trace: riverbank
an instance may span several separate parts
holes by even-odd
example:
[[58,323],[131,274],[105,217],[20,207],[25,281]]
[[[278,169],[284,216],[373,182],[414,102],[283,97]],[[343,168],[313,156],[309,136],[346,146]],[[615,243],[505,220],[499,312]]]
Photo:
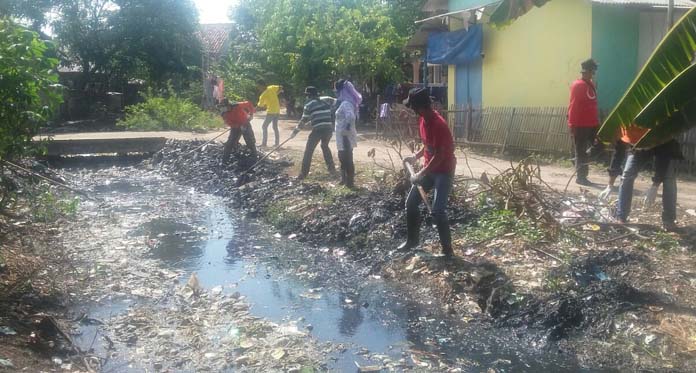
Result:
[[[75,268],[69,258],[69,250],[58,240],[62,228],[73,216],[77,203],[74,198],[63,191],[31,177],[27,173],[0,167],[3,182],[0,197],[0,369],[19,370],[29,367],[34,371],[47,371],[63,367],[77,370],[84,369],[84,361],[80,360],[75,364],[71,364],[70,357],[80,355],[73,348],[69,335],[73,321],[66,317],[65,310],[82,284],[84,279],[76,275]],[[44,176],[55,177],[55,173],[47,172]]]

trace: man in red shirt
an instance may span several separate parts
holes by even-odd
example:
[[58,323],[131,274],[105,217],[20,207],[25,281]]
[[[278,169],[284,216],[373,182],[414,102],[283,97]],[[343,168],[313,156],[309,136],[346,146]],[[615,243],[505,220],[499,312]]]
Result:
[[256,156],[255,139],[251,124],[251,120],[255,111],[254,105],[250,101],[236,102],[230,102],[226,100],[224,102],[226,110],[221,114],[225,123],[230,129],[229,136],[223,150],[223,164],[228,161],[232,151],[237,149],[240,137],[244,137],[245,142],[252,156]]
[[589,59],[581,63],[581,78],[573,82],[570,89],[570,99],[568,111],[568,125],[574,141],[575,153],[576,179],[576,183],[582,185],[593,185],[587,178],[589,170],[588,164],[589,160],[588,151],[594,142],[599,124],[599,116],[596,87],[593,78],[597,69],[597,64],[593,59]]
[[424,158],[424,167],[415,175],[411,177],[412,186],[409,192],[406,203],[407,227],[407,241],[399,246],[398,250],[407,250],[418,246],[419,242],[420,218],[419,205],[422,200],[416,186],[421,184],[426,191],[434,190],[432,209],[432,216],[437,228],[443,253],[447,258],[454,255],[451,242],[451,234],[446,210],[447,206],[448,196],[451,190],[456,164],[453,138],[448,125],[442,116],[431,107],[432,103],[427,88],[416,88],[410,92],[405,104],[419,115],[419,132],[424,146],[414,155],[406,158],[405,161],[415,163],[420,157]]

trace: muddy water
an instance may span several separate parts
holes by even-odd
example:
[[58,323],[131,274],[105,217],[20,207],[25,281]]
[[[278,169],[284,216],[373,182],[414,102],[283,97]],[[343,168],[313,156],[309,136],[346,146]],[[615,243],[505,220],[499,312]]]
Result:
[[[109,351],[110,341],[116,339],[104,325],[140,307],[154,309],[171,307],[167,300],[172,288],[185,282],[195,272],[203,289],[217,289],[226,294],[238,293],[247,299],[252,315],[280,324],[289,322],[309,332],[310,338],[321,343],[330,342],[325,368],[341,371],[356,371],[356,365],[381,365],[385,362],[400,362],[402,370],[458,367],[465,371],[486,371],[490,368],[500,371],[581,371],[573,357],[562,355],[545,347],[542,338],[490,327],[485,321],[464,322],[450,318],[436,301],[411,298],[404,290],[364,270],[364,263],[353,263],[341,248],[309,248],[288,237],[281,237],[262,223],[241,218],[240,212],[228,209],[224,200],[177,185],[155,172],[131,168],[111,168],[97,170],[75,169],[68,171],[104,201],[99,203],[85,202],[81,207],[82,226],[95,239],[85,241],[85,234],[75,232],[65,237],[66,243],[109,254],[97,261],[125,263],[118,273],[106,274],[101,281],[95,280],[92,301],[86,301],[74,311],[98,322],[84,323],[76,340],[84,350],[93,349],[96,355],[109,356],[103,370],[120,372],[151,369],[153,359],[143,359],[137,351],[148,348],[148,340],[116,345]],[[135,273],[132,279],[155,270],[171,275],[172,281],[147,285],[145,290],[123,288],[138,283],[127,279],[114,286],[119,277]],[[210,325],[205,335],[218,335],[226,331],[227,325]]]

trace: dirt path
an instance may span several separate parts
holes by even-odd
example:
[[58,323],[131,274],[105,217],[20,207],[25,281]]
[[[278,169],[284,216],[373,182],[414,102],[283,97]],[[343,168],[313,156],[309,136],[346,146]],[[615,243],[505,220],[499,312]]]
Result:
[[[551,164],[541,166],[542,178],[553,188],[562,192],[567,189],[571,193],[582,193],[587,192],[593,195],[597,194],[602,190],[607,179],[606,172],[599,166],[591,167],[589,178],[598,184],[597,187],[581,187],[572,182],[573,168]],[[472,177],[480,177],[483,172],[493,176],[510,167],[511,161],[475,153],[470,150],[459,149],[457,153],[458,162],[457,169],[457,174]],[[196,139],[209,140],[220,134],[221,130],[203,134],[195,133],[168,131],[156,132],[108,132],[65,134],[55,135],[53,139],[90,139],[113,138],[160,137],[183,140]],[[373,139],[373,133],[368,131],[361,131],[358,146],[353,156],[358,166],[358,173],[360,173],[360,165],[374,164],[373,159],[368,156],[368,150],[376,149],[374,160],[383,165],[389,166],[391,162],[388,153],[390,153],[398,167],[398,157],[386,142]],[[309,131],[305,130],[283,147],[282,151],[295,161],[296,165],[293,171],[297,172]],[[679,205],[686,209],[696,208],[696,182],[681,179],[679,185]],[[297,122],[293,120],[280,120],[279,125],[281,142],[289,137]],[[650,184],[650,178],[646,175],[640,175],[636,182],[636,195],[640,196],[647,190]],[[264,116],[259,115],[252,122],[258,145],[261,141],[262,132],[261,127]],[[313,169],[322,164],[321,151],[317,148],[313,164]],[[273,134],[269,127],[269,143],[273,143]],[[226,135],[219,137],[220,142],[226,141]]]

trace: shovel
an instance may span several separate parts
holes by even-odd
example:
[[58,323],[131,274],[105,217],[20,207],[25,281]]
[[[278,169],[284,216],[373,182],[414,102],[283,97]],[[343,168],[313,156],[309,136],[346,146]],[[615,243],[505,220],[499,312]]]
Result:
[[250,167],[239,175],[237,182],[237,186],[240,186],[246,182],[246,177],[250,171],[251,171],[258,165],[272,154],[282,147],[282,146],[295,137],[294,135],[293,135],[268,152]]
[[231,130],[231,128],[228,128],[228,129],[224,131],[215,137],[199,146],[190,151],[185,154],[185,156],[187,156],[201,149],[207,145],[211,143]]
[[[432,214],[432,210],[431,206],[424,189],[422,186],[423,185],[415,184],[420,195],[422,199],[426,206],[429,213]],[[409,177],[409,178],[415,175],[415,172],[413,167],[412,164],[405,160],[404,159],[403,164]]]

